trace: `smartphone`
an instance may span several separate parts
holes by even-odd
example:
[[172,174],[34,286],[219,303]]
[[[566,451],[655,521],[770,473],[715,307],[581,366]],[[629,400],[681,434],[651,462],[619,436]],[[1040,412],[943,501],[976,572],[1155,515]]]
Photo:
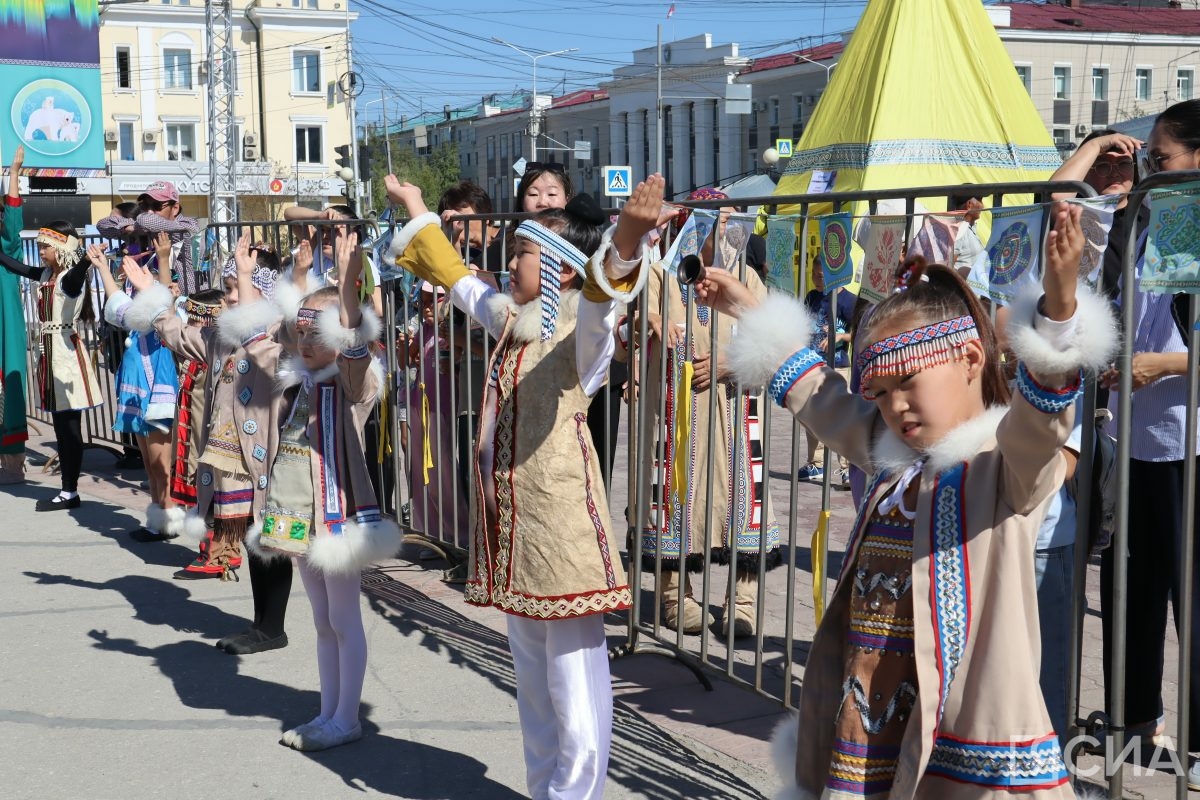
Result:
[[1157,172],[1158,163],[1156,159],[1152,157],[1148,148],[1142,147],[1137,150],[1135,154],[1135,160],[1137,171],[1137,179],[1142,179]]

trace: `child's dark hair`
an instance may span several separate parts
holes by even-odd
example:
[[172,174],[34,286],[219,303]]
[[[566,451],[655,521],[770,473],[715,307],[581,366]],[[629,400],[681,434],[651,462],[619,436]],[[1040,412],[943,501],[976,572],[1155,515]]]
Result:
[[1011,397],[1000,363],[1000,352],[994,327],[980,302],[956,271],[939,264],[926,266],[923,258],[916,256],[906,259],[904,270],[909,277],[908,287],[882,301],[863,323],[855,342],[860,350],[878,340],[874,332],[885,326],[901,323],[906,330],[968,315],[974,318],[985,355],[985,362],[981,372],[983,401],[989,406],[1007,404]]
[[302,301],[302,305],[310,307],[315,304],[325,305],[330,304],[337,304],[340,300],[340,289],[335,286],[326,286],[318,289],[306,296]]
[[1158,116],[1155,127],[1160,129],[1171,138],[1180,142],[1190,149],[1195,150],[1200,150],[1200,100],[1194,99],[1179,102],[1169,107]]
[[221,288],[210,288],[192,294],[188,297],[193,301],[207,305],[214,305],[222,301],[225,293]]
[[[589,195],[579,195],[569,201],[565,209],[546,209],[536,214],[533,219],[548,229],[556,233],[590,259],[602,242],[604,213]],[[582,275],[578,275],[576,283],[582,285]]]

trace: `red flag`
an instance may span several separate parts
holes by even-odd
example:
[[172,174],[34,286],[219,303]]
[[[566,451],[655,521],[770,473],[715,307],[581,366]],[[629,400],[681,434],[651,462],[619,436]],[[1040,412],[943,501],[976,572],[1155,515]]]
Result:
[[675,12],[675,5],[676,4],[672,3],[669,8],[666,16],[668,20],[672,17]]

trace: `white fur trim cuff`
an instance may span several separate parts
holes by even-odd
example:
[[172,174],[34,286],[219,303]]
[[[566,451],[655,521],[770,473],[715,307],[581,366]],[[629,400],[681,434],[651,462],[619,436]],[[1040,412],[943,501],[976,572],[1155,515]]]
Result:
[[401,530],[396,522],[384,518],[367,522],[352,521],[345,523],[341,534],[319,533],[311,542],[306,558],[310,565],[324,572],[339,574],[354,574],[372,563],[394,557],[399,550],[402,542]]
[[359,356],[355,351],[362,351],[370,344],[378,340],[382,328],[379,318],[371,308],[365,306],[361,308],[361,321],[355,329],[349,329],[342,326],[339,305],[328,305],[318,314],[316,323],[317,339],[322,345],[337,352],[353,356]]
[[1047,336],[1035,329],[1034,323],[1041,294],[1040,287],[1021,294],[1012,306],[1008,332],[1010,345],[1018,357],[1033,374],[1040,376],[1071,376],[1080,369],[1095,372],[1106,368],[1119,346],[1120,338],[1116,319],[1107,299],[1081,283],[1076,294],[1077,306],[1074,318],[1074,330],[1065,330],[1060,342],[1051,341]]
[[173,307],[174,301],[169,289],[161,284],[156,283],[139,293],[127,303],[120,303],[119,298],[125,296],[123,292],[113,296],[105,307],[105,320],[119,327],[144,333],[153,330],[154,319],[167,312]]
[[[605,261],[608,253],[612,246],[612,239],[617,226],[613,224],[602,235],[601,244],[591,258],[587,267],[589,274],[604,293],[615,301],[622,303],[631,303],[645,286],[651,268],[650,253],[644,242],[640,242],[633,261],[639,263],[639,273],[634,286],[630,292],[620,292],[611,287],[605,268]],[[614,261],[622,264],[622,269],[627,270],[629,262],[623,262],[615,249],[613,253]]]
[[221,341],[230,347],[238,347],[255,335],[266,332],[271,326],[279,322],[281,318],[279,308],[266,299],[246,304],[240,303],[233,308],[225,311],[218,317],[217,324],[218,335]]
[[441,222],[440,218],[436,213],[428,212],[412,219],[408,222],[394,235],[389,249],[389,253],[393,260],[401,257],[409,245],[420,231],[429,226],[440,226]]
[[201,542],[206,538],[208,531],[208,527],[206,521],[202,518],[198,516],[194,510],[189,510],[184,518],[180,527],[181,534],[186,538],[194,542]]
[[766,386],[790,357],[811,344],[813,318],[801,301],[783,294],[772,292],[758,306],[743,312],[736,328],[736,333],[726,350],[728,364],[734,376],[747,387]]
[[183,533],[186,515],[186,510],[182,507],[178,506],[174,506],[164,510],[163,515],[163,524],[162,533],[168,536],[175,537]]

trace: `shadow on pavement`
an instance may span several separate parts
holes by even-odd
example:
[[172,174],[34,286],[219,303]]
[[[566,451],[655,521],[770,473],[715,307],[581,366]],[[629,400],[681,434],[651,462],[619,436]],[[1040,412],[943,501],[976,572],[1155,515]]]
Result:
[[[759,798],[760,793],[736,775],[703,759],[618,701],[614,705],[614,722],[609,779],[633,792],[649,797],[685,797],[699,799]],[[403,583],[385,578],[381,571],[368,571],[364,576],[364,592],[373,611],[389,621],[406,637],[420,636],[420,645],[486,678],[497,688],[515,697],[516,691],[511,659],[505,636],[469,619]]]

